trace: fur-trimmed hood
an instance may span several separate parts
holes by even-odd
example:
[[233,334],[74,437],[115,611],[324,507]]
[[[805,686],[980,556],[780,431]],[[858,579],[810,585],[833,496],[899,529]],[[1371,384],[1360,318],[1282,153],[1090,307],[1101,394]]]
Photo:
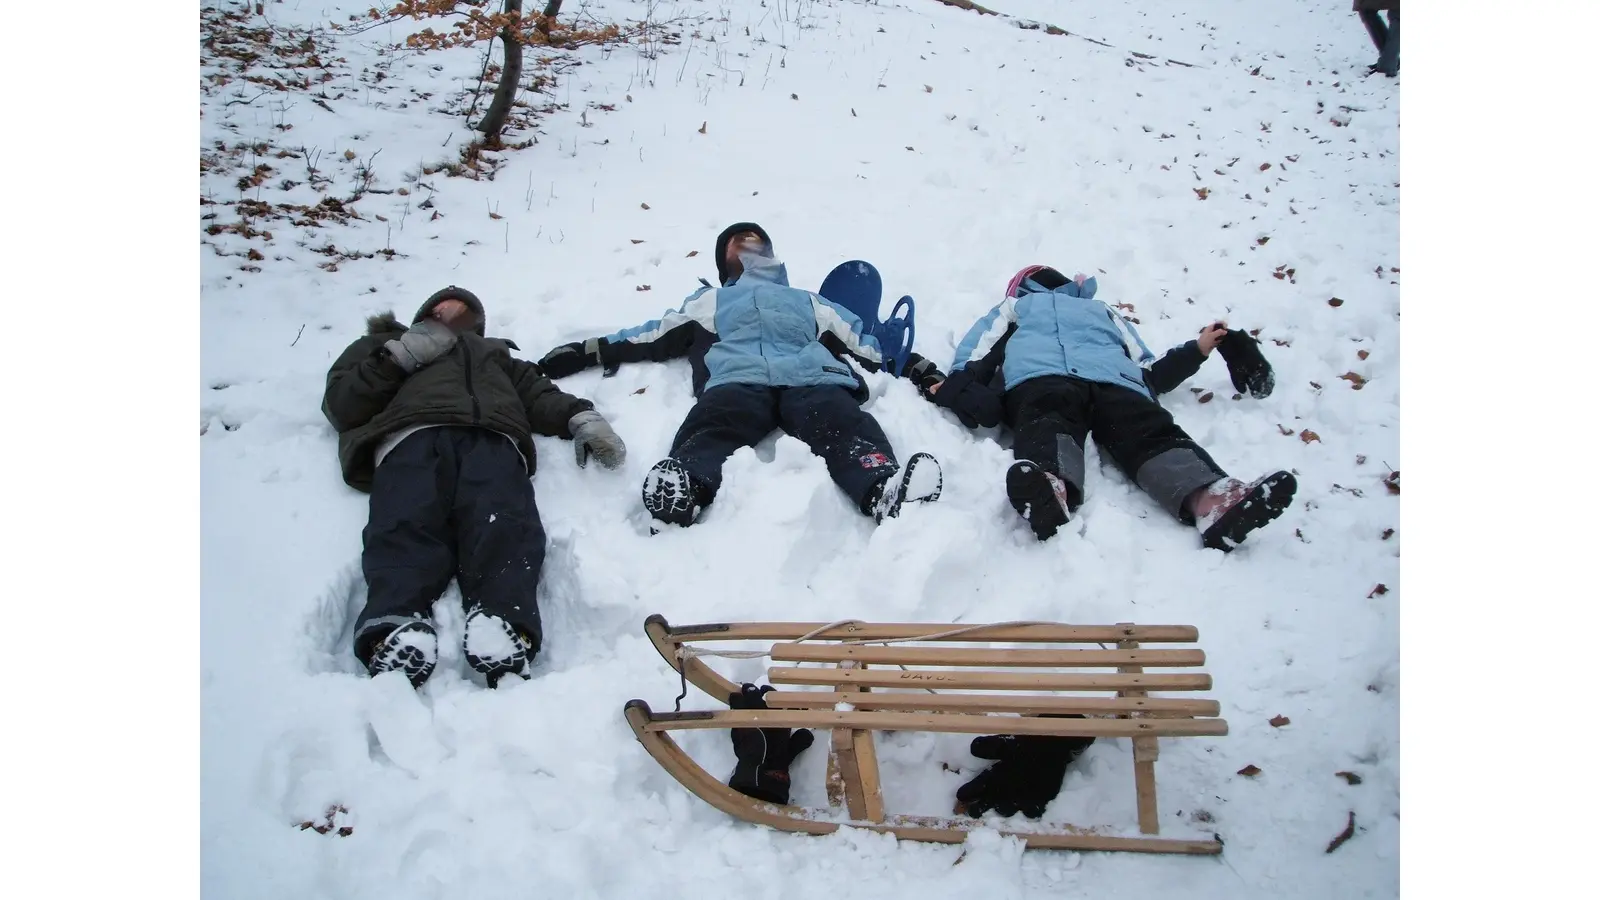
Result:
[[[412,320],[412,324],[422,321],[426,317],[441,303],[447,300],[461,300],[474,313],[477,319],[475,330],[479,336],[485,336],[486,316],[484,306],[477,296],[466,289],[451,285],[432,294],[417,311]],[[401,323],[393,311],[383,313],[367,318],[367,332],[372,335],[393,331],[404,331],[408,328]]]
[[376,335],[406,330],[407,326],[401,323],[393,311],[387,312],[367,317],[367,334]]

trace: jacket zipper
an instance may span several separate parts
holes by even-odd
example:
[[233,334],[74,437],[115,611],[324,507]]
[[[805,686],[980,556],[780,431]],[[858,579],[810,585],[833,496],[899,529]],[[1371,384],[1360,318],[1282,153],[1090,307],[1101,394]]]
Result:
[[481,424],[481,414],[479,401],[474,391],[472,377],[472,357],[469,347],[464,340],[461,344],[465,369],[465,377],[466,389],[472,403],[473,425]]

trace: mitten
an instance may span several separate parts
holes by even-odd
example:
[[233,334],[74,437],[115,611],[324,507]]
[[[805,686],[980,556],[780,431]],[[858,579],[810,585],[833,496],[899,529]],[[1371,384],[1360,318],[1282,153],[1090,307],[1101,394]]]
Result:
[[567,343],[554,348],[537,363],[550,378],[561,378],[570,376],[590,367],[603,364],[602,349],[608,342],[602,338],[592,338],[585,341]]
[[[969,816],[980,817],[991,809],[1003,817],[1020,812],[1029,818],[1040,819],[1048,805],[1059,793],[1067,766],[1084,752],[1094,741],[1094,737],[1077,737],[1030,735],[1000,735],[975,738],[970,745],[972,754],[981,759],[996,760],[994,764],[959,788],[957,792],[958,808]],[[1062,717],[1083,718],[1079,714]]]
[[928,359],[913,352],[908,355],[904,376],[915,384],[918,390],[925,398],[932,399],[934,395],[930,394],[930,389],[942,383],[945,379],[945,375]]
[[[790,791],[789,766],[798,755],[813,743],[814,737],[810,731],[781,728],[733,728],[731,737],[737,761],[735,769],[728,783],[731,788],[753,798],[781,805],[788,803]],[[768,709],[763,696],[774,689],[770,685],[759,688],[749,683],[742,685],[741,692],[729,695],[729,707],[735,709]]]
[[1247,392],[1253,397],[1259,399],[1270,395],[1274,387],[1275,379],[1271,366],[1262,353],[1259,342],[1246,331],[1232,328],[1216,346],[1226,362],[1233,385],[1238,392]]
[[435,318],[426,318],[410,327],[400,338],[386,342],[384,346],[395,361],[408,373],[412,373],[448,352],[457,340],[457,334],[448,326]]
[[608,470],[618,468],[625,461],[626,449],[624,443],[600,413],[590,409],[575,414],[569,421],[569,429],[573,436],[577,465],[585,468],[588,456],[592,453]]

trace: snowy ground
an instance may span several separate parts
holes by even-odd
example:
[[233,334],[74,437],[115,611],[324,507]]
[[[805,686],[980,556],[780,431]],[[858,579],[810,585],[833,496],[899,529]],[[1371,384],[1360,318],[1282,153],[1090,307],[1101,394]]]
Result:
[[[676,21],[682,42],[583,52],[552,89],[536,146],[509,154],[493,181],[420,174],[420,167],[454,159],[467,131],[437,106],[479,73],[481,52],[379,53],[399,28],[339,38],[329,80],[286,93],[235,80],[202,98],[204,226],[238,221],[234,200],[311,205],[367,187],[350,224],[273,222],[264,235],[201,234],[202,889],[213,897],[810,896],[828,888],[941,896],[1093,895],[1384,897],[1399,891],[1399,501],[1384,484],[1399,462],[1398,81],[1362,77],[1375,54],[1347,2],[1106,3],[994,0],[985,6],[1069,30],[1065,37],[928,1],[602,2],[584,8],[598,19]],[[853,512],[803,445],[782,435],[730,460],[723,495],[694,530],[648,537],[637,488],[692,402],[686,364],[641,365],[566,379],[565,389],[593,399],[630,445],[624,470],[576,469],[566,442],[542,439],[535,487],[550,541],[542,598],[547,646],[537,679],[494,693],[466,678],[454,590],[436,607],[446,652],[422,694],[361,675],[346,646],[367,499],[340,482],[333,433],[318,410],[326,369],[374,311],[412,312],[431,291],[455,282],[485,299],[491,334],[513,338],[531,359],[558,343],[639,323],[678,303],[706,275],[715,232],[741,218],[765,225],[796,284],[814,288],[835,263],[859,256],[879,266],[889,295],[918,298],[919,350],[941,364],[1019,266],[1037,262],[1098,275],[1103,299],[1127,303],[1157,353],[1216,318],[1259,331],[1279,381],[1269,400],[1235,399],[1220,358],[1163,402],[1237,476],[1293,467],[1302,487],[1295,508],[1231,557],[1208,551],[1093,454],[1083,528],[1040,546],[1006,505],[1001,486],[1010,451],[921,400],[909,384],[877,377],[869,406],[903,455],[927,449],[944,463],[945,499],[877,528]],[[620,716],[631,697],[669,706],[678,686],[640,631],[653,611],[676,623],[756,619],[970,622],[1028,619],[1197,625],[1231,735],[1165,742],[1158,767],[1163,827],[1183,834],[1203,811],[1228,844],[1221,860],[1022,851],[991,833],[962,850],[854,833],[802,838],[738,824],[690,795],[643,753]],[[897,812],[945,813],[971,759],[963,738],[897,735],[881,742],[888,805]],[[1134,817],[1129,745],[1105,739],[1075,767],[1046,819],[1131,827]],[[268,4],[276,27],[342,23],[370,3]],[[796,802],[821,805],[823,754],[813,749],[795,766]],[[726,735],[696,731],[684,743],[714,773],[732,767]],[[297,829],[337,803],[349,837]],[[314,148],[327,191],[314,191],[303,160],[274,153]],[[1358,834],[1331,855],[1323,852],[1353,810]],[[723,671],[756,679],[762,665],[742,660]],[[269,146],[229,157],[215,143]]]

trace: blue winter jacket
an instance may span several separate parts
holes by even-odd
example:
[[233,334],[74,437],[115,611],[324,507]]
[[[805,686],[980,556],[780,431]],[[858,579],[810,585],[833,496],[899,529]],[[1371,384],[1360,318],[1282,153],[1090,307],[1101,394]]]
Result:
[[1096,282],[1092,277],[1081,286],[1073,281],[1051,291],[1030,280],[1023,280],[1017,297],[1008,297],[977,322],[958,345],[951,375],[969,369],[971,380],[985,385],[998,370],[1006,392],[1029,380],[1053,374],[1129,388],[1151,398],[1171,390],[1197,370],[1203,359],[1194,340],[1178,347],[1158,361],[1128,319],[1106,303],[1095,298]]
[[624,329],[602,339],[597,350],[608,369],[626,362],[690,357],[695,393],[724,384],[783,386],[839,385],[866,399],[866,383],[846,360],[853,359],[869,371],[878,371],[884,362],[880,347],[854,314],[814,293],[789,286],[785,267],[780,263],[769,266],[752,266],[722,288],[704,287],[688,297],[679,309],[636,327]]

